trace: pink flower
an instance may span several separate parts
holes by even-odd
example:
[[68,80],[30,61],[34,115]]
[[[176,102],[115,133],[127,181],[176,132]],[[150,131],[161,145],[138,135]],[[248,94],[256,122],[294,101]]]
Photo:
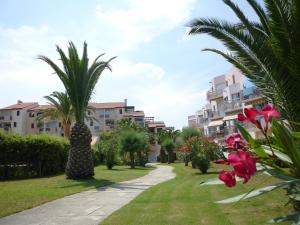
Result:
[[[235,175],[244,179],[243,183],[247,183],[250,178],[255,174],[257,170],[256,167],[256,160],[247,152],[240,149],[233,153],[229,153],[228,158],[227,160],[220,160],[214,161],[217,163],[230,165],[233,167],[234,171],[233,171]],[[226,173],[222,172],[223,175],[221,180],[220,175],[219,178],[220,180],[224,181],[225,177],[230,176]]]
[[279,112],[277,112],[274,106],[275,105],[271,106],[270,104],[267,104],[260,113],[262,116],[263,114],[266,124],[270,123],[269,122],[270,118],[274,117],[275,118],[281,117],[280,116]]
[[231,135],[226,138],[225,141],[227,145],[228,148],[234,148],[232,149],[236,148],[234,149],[244,148],[246,144],[242,137],[239,133],[235,133]]
[[255,174],[257,170],[256,169],[256,161],[249,153],[242,150],[237,150],[237,152],[235,153],[230,153],[228,156],[228,161],[231,166],[233,166],[235,173],[238,177],[240,177],[244,179],[244,182],[242,183],[247,183],[251,176]]
[[232,187],[236,185],[235,172],[233,171],[227,171],[221,170],[219,174],[219,179],[224,182],[226,186],[231,187]]
[[249,121],[254,124],[254,125],[260,129],[261,129],[261,125],[259,121],[257,120],[257,116],[261,115],[260,114],[260,112],[259,112],[254,108],[245,108],[244,110],[244,114],[238,114],[238,120],[244,122],[249,122]]

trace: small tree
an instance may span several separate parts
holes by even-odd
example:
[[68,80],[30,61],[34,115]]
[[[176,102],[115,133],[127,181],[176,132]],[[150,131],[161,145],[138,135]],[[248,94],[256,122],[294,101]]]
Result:
[[131,129],[129,129],[122,131],[120,134],[120,142],[121,150],[125,152],[129,152],[130,156],[130,164],[132,169],[135,168],[135,163],[134,154],[144,148],[144,138],[143,136],[144,134]]
[[210,165],[210,161],[222,158],[223,155],[218,145],[212,141],[205,137],[199,137],[193,137],[188,140],[187,143],[188,148],[191,150],[191,154],[190,154],[192,162],[193,168],[198,167],[201,171],[202,173],[206,173]]
[[101,152],[104,156],[106,165],[108,169],[112,169],[113,167],[116,163],[116,156],[119,151],[120,146],[119,141],[114,132],[105,132],[107,133],[102,133],[100,136],[100,141],[98,145],[99,152]]
[[170,138],[167,138],[167,140],[166,138],[162,144],[163,148],[168,152],[168,163],[171,163],[173,158],[173,152],[176,146],[175,142]]
[[183,129],[182,133],[181,131],[181,136],[185,142],[189,140],[192,137],[198,136],[200,135],[200,131],[196,128],[185,128],[187,129]]

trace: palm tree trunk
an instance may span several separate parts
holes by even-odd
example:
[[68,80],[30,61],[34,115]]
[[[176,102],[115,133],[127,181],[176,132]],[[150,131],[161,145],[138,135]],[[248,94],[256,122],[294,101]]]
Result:
[[130,157],[131,165],[131,169],[134,169],[135,167],[134,156],[134,152],[130,151]]
[[70,148],[68,160],[66,168],[66,174],[67,178],[74,179],[85,179],[90,178],[94,176],[94,168],[92,154],[91,149],[91,145],[92,138],[91,133],[88,127],[83,123],[75,123],[75,124],[71,131],[70,142]]
[[69,139],[70,135],[70,131],[71,125],[70,123],[65,122],[63,123],[64,137],[65,137]]

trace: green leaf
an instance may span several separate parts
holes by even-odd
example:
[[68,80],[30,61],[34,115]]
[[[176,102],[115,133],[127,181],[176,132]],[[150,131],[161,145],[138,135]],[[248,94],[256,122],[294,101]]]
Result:
[[293,163],[296,167],[299,171],[300,169],[300,152],[299,147],[295,141],[292,135],[292,132],[287,129],[286,127],[275,120],[273,120],[272,125],[272,131],[274,135],[279,146],[285,150],[285,151],[291,159]]
[[300,132],[292,132],[292,136],[296,138],[299,138],[300,140]]
[[267,158],[268,156],[268,155],[262,147],[256,140],[254,140],[247,130],[239,124],[237,123],[235,124],[243,137],[250,145],[251,147],[259,157],[263,158]]
[[[213,185],[218,185],[223,184],[225,183],[218,178],[213,178],[211,179],[210,179],[206,181],[200,182],[200,186]],[[242,179],[238,177],[237,178],[236,180],[238,181],[241,181]]]
[[272,223],[277,223],[289,221],[294,221],[294,223],[292,224],[296,225],[300,224],[300,213],[298,212],[294,212],[296,213],[288,214],[290,215],[280,217],[274,218],[271,220],[267,222]]
[[264,173],[265,173],[269,175],[273,176],[279,179],[287,181],[295,181],[298,180],[293,177],[288,175],[289,174],[284,173],[284,170],[279,171],[278,169],[275,169],[271,167],[267,166],[266,168],[265,166]]
[[241,200],[247,199],[261,195],[269,192],[278,188],[284,187],[285,186],[289,183],[291,183],[288,181],[287,181],[273,185],[268,186],[251,191],[252,192],[242,194],[234,197],[219,201],[217,201],[214,203],[225,204],[237,202]]
[[[288,163],[292,163],[291,164],[293,163],[290,157],[286,154],[273,148],[271,149],[273,150],[275,157],[276,155],[279,159]],[[262,147],[267,154],[272,155],[272,152],[270,147],[265,145],[262,145]]]

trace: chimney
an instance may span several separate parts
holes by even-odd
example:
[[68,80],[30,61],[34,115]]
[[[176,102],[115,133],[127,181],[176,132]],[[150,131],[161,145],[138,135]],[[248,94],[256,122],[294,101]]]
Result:
[[20,99],[19,101],[18,99],[17,104],[19,104],[23,103]]
[[125,107],[127,107],[127,99],[124,99]]

